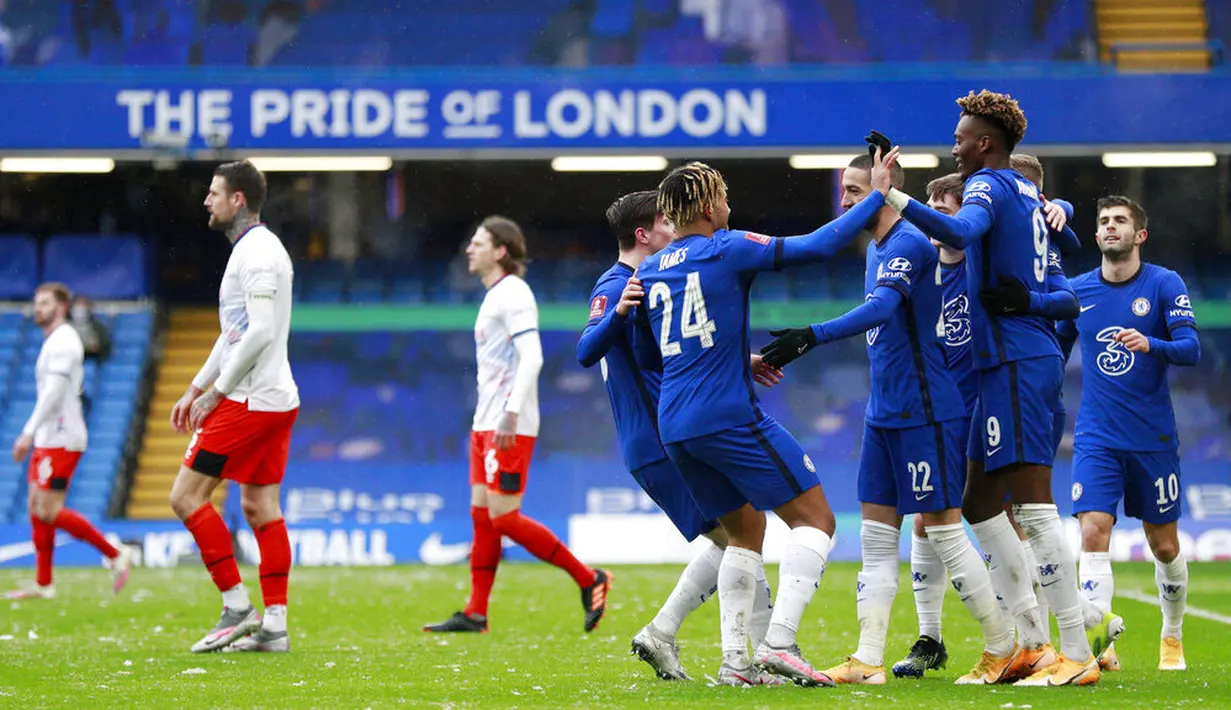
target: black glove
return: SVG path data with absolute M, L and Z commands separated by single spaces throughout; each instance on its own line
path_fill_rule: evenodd
M 880 147 L 882 156 L 886 155 L 892 149 L 892 144 L 889 138 L 876 130 L 871 130 L 870 134 L 864 138 L 869 145 L 869 154 L 875 160 L 877 147 Z
M 769 331 L 776 339 L 759 350 L 765 363 L 779 369 L 793 361 L 816 346 L 817 342 L 815 334 L 811 327 L 791 329 L 787 328 Z
M 1001 276 L 998 286 L 984 286 L 979 293 L 980 300 L 985 310 L 994 315 L 1022 315 L 1028 313 L 1030 306 L 1030 291 L 1019 280 Z

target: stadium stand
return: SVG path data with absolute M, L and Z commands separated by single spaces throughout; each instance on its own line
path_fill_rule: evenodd
M 152 314 L 146 306 L 127 306 L 124 311 L 113 315 L 99 314 L 99 318 L 112 333 L 113 347 L 109 358 L 100 364 L 94 361 L 86 361 L 83 393 L 88 400 L 89 446 L 78 467 L 70 488 L 68 504 L 92 520 L 108 516 L 116 484 L 135 448 L 132 425 L 150 349 Z M 7 446 L 16 439 L 34 406 L 36 398 L 34 368 L 42 342 L 41 333 L 25 315 L 12 311 L 0 312 L 0 440 Z M 26 478 L 24 469 L 6 455 L 0 458 L 0 522 L 21 522 L 25 520 Z
M 218 314 L 216 309 L 199 308 L 175 310 L 170 316 L 149 402 L 143 437 L 140 442 L 132 482 L 125 505 L 125 516 L 132 519 L 169 519 L 174 517 L 168 502 L 171 486 L 184 453 L 190 442 L 190 435 L 173 432 L 168 423 L 169 413 L 208 356 L 218 336 Z M 224 504 L 227 486 L 219 486 L 213 499 L 220 505 Z
M 0 300 L 12 302 L 0 306 L 0 439 L 6 448 L 18 437 L 37 400 L 34 372 L 43 336 L 22 308 L 39 282 L 55 279 L 96 300 L 96 317 L 111 334 L 111 352 L 102 362 L 87 358 L 84 369 L 83 396 L 90 442 L 71 484 L 68 504 L 89 518 L 102 519 L 112 510 L 113 499 L 123 496 L 122 477 L 138 445 L 133 425 L 150 356 L 154 318 L 149 304 L 132 300 L 145 295 L 145 256 L 139 241 L 131 237 L 57 236 L 47 240 L 40 256 L 36 240 L 23 235 L 0 235 Z M 7 455 L 0 457 L 0 522 L 23 522 L 26 518 L 26 472 Z
M 446 4 L 421 0 L 323 0 L 308 2 L 256 0 L 160 0 L 70 1 L 13 0 L 0 22 L 14 40 L 0 44 L 0 64 L 70 66 L 87 64 L 153 66 L 273 64 L 279 66 L 411 66 L 556 64 L 579 65 L 654 64 L 685 65 L 1011 60 L 1015 61 L 1094 60 L 1093 27 L 1087 0 L 1028 0 L 1006 4 L 961 4 L 945 0 L 896 0 L 886 3 L 857 3 L 850 0 L 746 0 L 724 3 L 690 0 L 458 0 Z M 1203 13 L 1201 0 L 1157 1 L 1159 7 L 1184 5 L 1186 16 Z

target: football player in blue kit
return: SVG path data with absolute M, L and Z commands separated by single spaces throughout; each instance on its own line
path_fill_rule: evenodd
M 730 228 L 727 187 L 721 173 L 703 163 L 691 163 L 674 170 L 659 184 L 659 209 L 676 227 L 677 237 L 669 246 L 642 263 L 637 276 L 646 296 L 644 312 L 664 365 L 658 413 L 660 437 L 703 515 L 720 521 L 730 539 L 719 569 L 718 585 L 723 651 L 717 682 L 732 685 L 757 684 L 776 674 L 806 685 L 833 685 L 833 681 L 806 662 L 795 641 L 800 621 L 822 578 L 836 522 L 819 483 L 815 465 L 792 436 L 759 406 L 750 363 L 749 292 L 756 273 L 825 260 L 855 238 L 884 203 L 883 196 L 875 194 L 836 220 L 802 237 L 778 238 Z M 766 522 L 763 510 L 773 510 L 791 529 L 780 568 L 779 585 L 769 630 L 763 642 L 749 658 L 747 621 L 751 614 Z M 895 150 L 873 168 L 887 173 L 898 157 Z
M 1006 486 L 1010 493 L 1015 516 L 1034 550 L 1044 590 L 1059 627 L 1061 648 L 1055 662 L 1019 682 L 1024 685 L 1052 686 L 1097 683 L 1101 670 L 1086 634 L 1073 557 L 1064 540 L 1061 522 L 1051 494 L 1051 467 L 1054 460 L 1053 414 L 1063 378 L 1063 362 L 1054 327 L 1046 317 L 1027 313 L 990 313 L 979 299 L 970 299 L 973 362 L 979 373 L 979 397 L 972 423 L 970 447 L 983 448 L 983 462 L 970 461 L 962 512 L 972 526 L 991 569 L 993 583 L 1020 628 L 1028 630 L 1021 642 L 1025 652 L 1042 652 L 1049 639 L 1039 615 L 1023 550 L 1002 507 Z M 966 181 L 961 210 L 953 217 L 939 213 L 886 184 L 874 184 L 886 194 L 886 201 L 931 238 L 967 252 L 967 294 L 1004 287 L 1010 281 L 1024 287 L 1030 300 L 1047 295 L 1049 229 L 1038 188 L 1010 167 L 1010 154 L 1026 133 L 1026 117 L 1011 96 L 985 91 L 957 99 L 962 111 L 954 136 L 958 171 Z M 1110 625 L 1103 641 L 1109 641 L 1117 631 Z
M 1075 429 L 1072 498 L 1082 531 L 1081 590 L 1092 603 L 1109 612 L 1115 587 L 1109 556 L 1110 537 L 1121 500 L 1126 515 L 1140 520 L 1155 561 L 1155 576 L 1163 614 L 1159 670 L 1184 670 L 1186 666 L 1182 643 L 1182 624 L 1186 604 L 1188 572 L 1176 528 L 1183 504 L 1177 428 L 1167 380 L 1169 366 L 1195 366 L 1201 353 L 1194 313 L 1185 283 L 1174 271 L 1142 261 L 1140 250 L 1147 237 L 1147 214 L 1140 204 L 1124 196 L 1108 196 L 1099 200 L 1097 242 L 1102 254 L 1101 266 L 1074 279 L 1073 284 L 1082 304 L 1078 318 L 1061 324 L 1059 337 L 1067 350 L 1080 341 L 1084 389 Z
M 942 668 L 948 656 L 941 634 L 941 614 L 946 586 L 944 567 L 924 532 L 921 518 L 916 516 L 911 550 L 912 582 L 920 628 L 919 637 L 907 656 L 892 667 L 898 677 L 921 677 L 925 671 Z M 964 252 L 932 240 L 939 253 L 944 295 L 944 342 L 949 368 L 958 384 L 966 410 L 973 413 L 978 400 L 978 374 L 973 365 L 970 350 L 971 337 L 969 307 L 965 275 L 966 257 Z M 1080 241 L 1067 225 L 1072 213 L 1072 205 L 1060 200 L 1047 202 L 1047 221 L 1051 230 L 1047 297 L 1036 297 L 1038 308 L 1057 317 L 1065 317 L 1077 312 L 1076 299 L 1060 265 L 1061 253 L 1071 253 L 1080 248 Z M 957 173 L 932 180 L 927 186 L 928 206 L 946 215 L 956 215 L 960 209 L 964 182 Z M 1048 605 L 1038 581 L 1037 564 L 1028 540 L 1005 506 L 1033 576 L 1033 588 L 1040 618 L 1047 619 Z M 1015 152 L 1011 158 L 1011 166 L 1042 191 L 1044 170 L 1036 157 Z M 1062 399 L 1058 399 L 1053 418 L 1053 448 L 1058 450 L 1064 429 L 1065 413 Z M 1045 664 L 1054 658 L 1048 642 L 1034 660 L 1035 664 Z M 967 453 L 979 460 L 983 453 L 976 447 Z M 1004 297 L 1008 292 L 1001 288 L 992 298 Z M 1102 623 L 1102 614 L 1096 612 L 1093 624 Z M 1019 630 L 1019 636 L 1029 636 L 1029 630 Z M 1008 299 L 1020 298 L 1020 293 L 1013 293 Z M 1087 612 L 1086 625 L 1090 629 L 1091 621 Z
M 658 211 L 656 189 L 625 194 L 610 206 L 605 215 L 618 239 L 619 260 L 598 279 L 590 298 L 589 321 L 577 345 L 577 357 L 583 368 L 599 364 L 610 401 L 622 455 L 631 475 L 689 542 L 702 535 L 711 541 L 684 569 L 677 585 L 652 622 L 643 627 L 632 641 L 632 650 L 664 680 L 690 679 L 680 662 L 674 639 L 684 619 L 716 590 L 719 565 L 728 539 L 715 520 L 704 518 L 669 458 L 659 438 L 657 417 L 662 364 L 654 340 L 639 336 L 631 313 L 644 295 L 635 283 L 625 298 L 625 287 L 643 261 L 669 244 L 675 234 L 673 225 Z M 761 568 L 757 581 L 757 595 L 748 630 L 755 646 L 764 638 L 772 609 L 770 591 Z M 758 354 L 752 361 L 754 378 L 763 385 L 774 386 L 782 374 L 764 366 Z M 657 360 L 657 367 L 643 369 L 643 364 Z
M 873 239 L 866 249 L 865 302 L 839 318 L 804 328 L 772 331 L 779 338 L 760 350 L 771 366 L 783 366 L 816 346 L 856 335 L 865 335 L 870 366 L 870 392 L 857 482 L 863 520 L 861 528 L 862 567 L 857 583 L 858 649 L 842 663 L 824 672 L 839 683 L 879 685 L 885 683 L 884 652 L 893 600 L 898 586 L 898 550 L 902 516 L 919 513 L 928 538 L 942 561 L 941 584 L 946 569 L 963 603 L 982 628 L 985 644 L 980 662 L 958 684 L 1000 683 L 1020 656 L 1010 624 L 999 609 L 988 571 L 962 525 L 961 506 L 969 418 L 960 392 L 949 370 L 942 340 L 942 279 L 936 250 L 924 235 L 889 206 L 882 206 L 868 227 Z M 842 208 L 848 211 L 874 193 L 871 181 L 872 157 L 863 154 L 852 161 L 842 175 Z M 893 187 L 902 188 L 905 173 L 898 167 L 890 173 Z

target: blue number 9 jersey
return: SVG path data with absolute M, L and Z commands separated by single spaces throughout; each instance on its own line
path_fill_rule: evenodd
M 985 237 L 967 248 L 967 294 L 977 294 L 986 285 L 995 285 L 1002 278 L 1014 279 L 1024 284 L 1030 291 L 1047 294 L 1049 228 L 1041 210 L 1042 204 L 1035 186 L 1015 171 L 983 169 L 972 175 L 965 184 L 962 206 L 976 205 L 986 210 L 991 218 L 991 228 Z M 1038 315 L 990 316 L 976 297 L 969 300 L 973 333 L 972 353 L 976 369 L 988 369 L 1004 363 L 1044 356 L 1057 356 L 1061 354 L 1052 322 Z
M 643 263 L 638 273 L 647 297 L 638 312 L 647 318 L 663 358 L 663 375 L 658 414 L 662 442 L 668 444 L 756 422 L 762 417 L 750 369 L 749 292 L 756 272 L 780 268 L 783 261 L 783 240 L 743 231 L 718 230 L 712 238 L 696 235 L 680 238 Z

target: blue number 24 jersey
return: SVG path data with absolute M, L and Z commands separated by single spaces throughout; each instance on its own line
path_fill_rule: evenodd
M 750 287 L 757 272 L 773 269 L 781 264 L 782 240 L 744 231 L 718 230 L 712 238 L 696 235 L 680 238 L 644 262 L 638 272 L 647 296 L 638 311 L 647 315 L 663 358 L 663 387 L 659 402 L 659 424 L 662 443 L 668 444 L 752 423 L 762 417 L 751 374 L 748 308 Z

